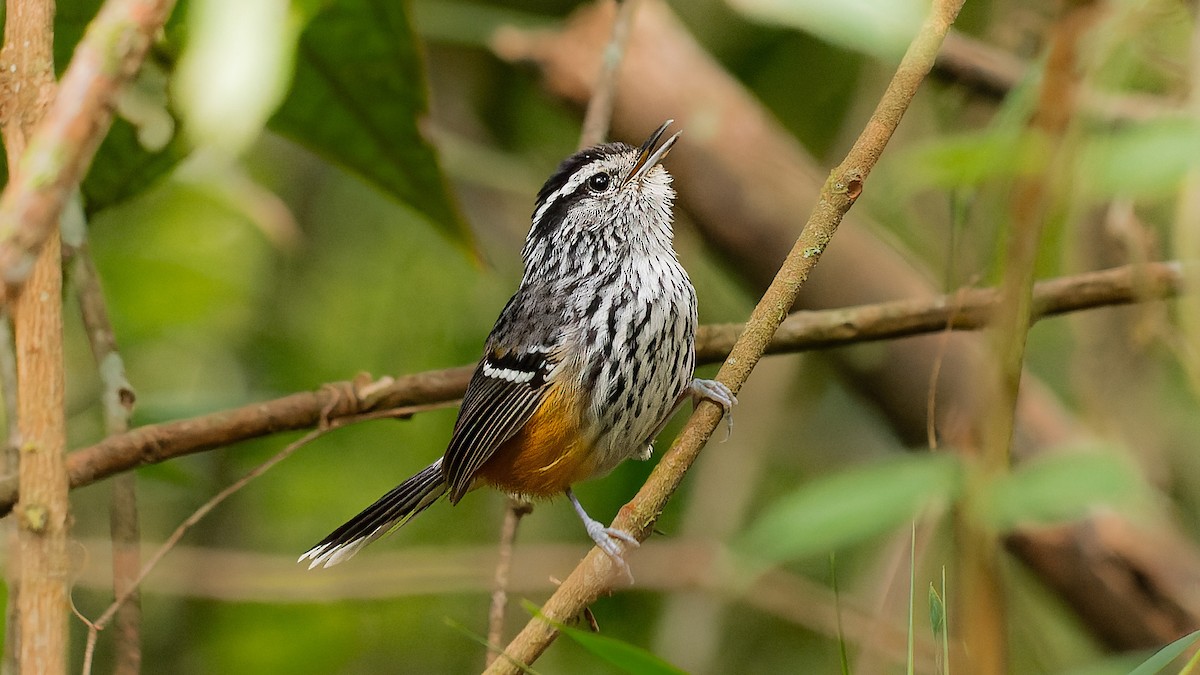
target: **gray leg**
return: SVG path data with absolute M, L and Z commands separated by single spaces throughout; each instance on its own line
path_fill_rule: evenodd
M 618 529 L 605 526 L 588 515 L 572 490 L 568 487 L 566 494 L 583 523 L 590 537 L 626 574 L 631 576 L 627 563 L 623 559 L 621 548 L 617 542 L 619 540 L 628 544 L 632 547 L 639 547 L 639 541 L 628 533 Z

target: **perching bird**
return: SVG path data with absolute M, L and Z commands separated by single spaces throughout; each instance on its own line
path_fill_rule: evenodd
M 686 398 L 713 400 L 727 413 L 737 401 L 727 387 L 717 381 L 693 379 L 696 293 L 672 246 L 672 204 L 675 195 L 668 172 L 660 164 L 680 135 L 676 133 L 656 148 L 671 120 L 654 132 L 639 149 L 616 142 L 585 149 L 565 160 L 540 190 L 522 255 L 525 267 L 520 287 L 504 308 L 486 342 L 484 356 L 469 382 L 445 455 L 380 498 L 301 556 L 311 567 L 333 565 L 348 559 L 369 543 L 399 527 L 447 493 L 453 505 L 474 488 L 489 485 L 510 494 L 534 499 L 566 494 L 594 542 L 624 568 L 619 540 L 636 547 L 638 541 L 626 532 L 605 526 L 588 515 L 571 490 L 572 484 L 607 473 L 627 458 L 649 459 L 653 440 Z

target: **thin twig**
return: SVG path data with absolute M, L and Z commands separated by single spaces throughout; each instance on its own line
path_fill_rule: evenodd
M 181 523 L 146 562 L 129 588 L 115 599 L 96 620 L 89 623 L 88 649 L 85 653 L 85 664 L 90 665 L 95 642 L 95 634 L 107 627 L 121 607 L 136 593 L 147 576 L 178 543 L 187 532 L 214 509 L 235 493 L 304 446 L 320 437 L 337 429 L 357 422 L 395 417 L 396 415 L 411 414 L 425 410 L 428 406 L 414 406 L 412 410 L 379 411 L 334 421 L 319 426 L 293 442 L 209 499 Z M 86 667 L 83 675 L 90 675 Z
M 583 121 L 579 148 L 583 149 L 603 142 L 607 136 L 612 114 L 618 71 L 626 50 L 638 0 L 618 0 L 619 7 L 613 22 L 611 37 L 602 57 L 600 70 Z
M 80 222 L 77 235 L 81 238 L 70 251 L 74 269 L 74 280 L 83 322 L 103 386 L 101 397 L 104 415 L 106 437 L 121 434 L 128 430 L 136 395 L 126 376 L 124 363 L 117 346 L 115 334 L 110 321 L 98 273 L 86 239 L 86 223 Z M 140 567 L 140 530 L 137 504 L 136 473 L 126 472 L 114 478 L 110 506 L 110 530 L 112 541 L 113 594 L 116 598 L 128 593 L 130 599 L 121 605 L 116 617 L 115 660 L 113 672 L 119 675 L 136 675 L 140 672 L 142 659 L 140 630 L 141 620 L 140 600 L 135 583 Z M 89 631 L 90 643 L 95 631 Z
M 187 419 L 143 426 L 75 451 L 67 457 L 71 488 L 86 486 L 120 472 L 277 433 L 307 429 L 319 423 L 322 408 L 335 404 L 328 417 L 332 421 L 368 412 L 434 404 L 451 405 L 460 400 L 474 366 L 463 366 L 449 369 L 421 372 L 371 384 L 372 397 L 349 397 L 339 394 L 363 385 L 349 382 L 328 383 L 319 389 Z M 987 325 L 996 302 L 996 289 L 967 289 L 946 295 L 902 300 L 831 310 L 797 312 L 788 317 L 769 343 L 766 354 L 792 353 L 940 332 L 949 326 L 956 330 L 977 330 Z M 1033 319 L 1039 319 L 1084 310 L 1170 298 L 1181 293 L 1186 266 L 1177 262 L 1159 262 L 1139 268 L 1128 266 L 1062 277 L 1038 283 L 1033 290 Z M 702 364 L 718 362 L 729 354 L 744 324 L 719 324 L 703 326 L 697 334 L 697 360 Z M 0 481 L 0 515 L 13 504 L 17 491 L 13 480 Z
M 510 496 L 508 500 L 504 522 L 502 527 L 496 565 L 493 578 L 493 586 L 489 616 L 487 642 L 495 649 L 489 649 L 485 661 L 485 666 L 490 666 L 498 654 L 497 650 L 502 645 L 504 622 L 507 605 L 507 597 L 511 579 L 512 561 L 516 536 L 521 519 L 532 511 L 532 506 L 529 502 Z
M 962 5 L 962 0 L 944 0 L 934 3 L 930 15 L 906 53 L 872 117 L 843 162 L 831 174 L 821 192 L 820 199 L 783 266 L 753 312 L 743 332 L 716 377 L 736 393 L 752 371 L 793 304 L 800 289 L 825 250 L 842 219 L 858 197 L 867 178 L 932 64 L 942 40 Z M 612 525 L 643 540 L 722 417 L 721 407 L 706 401 L 698 405 L 689 422 L 633 500 L 624 506 Z M 541 614 L 550 621 L 564 621 L 574 616 L 609 589 L 615 566 L 610 557 L 594 548 L 542 607 Z M 505 650 L 505 658 L 496 660 L 487 672 L 514 672 L 515 663 L 533 663 L 558 633 L 552 624 L 540 617 L 533 619 Z

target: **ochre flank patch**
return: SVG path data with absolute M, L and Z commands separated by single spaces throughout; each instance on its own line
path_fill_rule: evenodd
M 595 469 L 587 444 L 580 438 L 578 405 L 575 396 L 567 395 L 562 385 L 552 385 L 545 399 L 520 431 L 497 449 L 494 455 L 482 466 L 477 474 L 479 478 L 503 491 L 533 497 L 550 497 L 560 495 L 573 484 L 589 477 Z

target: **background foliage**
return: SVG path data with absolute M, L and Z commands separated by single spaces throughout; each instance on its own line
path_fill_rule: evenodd
M 574 4 L 557 0 L 277 3 L 295 31 L 266 31 L 277 43 L 242 47 L 285 56 L 250 90 L 225 97 L 223 115 L 251 118 L 265 110 L 248 147 L 231 146 L 181 101 L 201 99 L 216 83 L 171 77 L 204 30 L 196 0 L 182 4 L 83 186 L 90 235 L 131 382 L 140 395 L 136 424 L 183 418 L 351 378 L 355 373 L 398 374 L 470 363 L 520 275 L 519 250 L 536 189 L 578 140 L 579 111 L 545 93 L 534 70 L 498 61 L 487 42 L 500 25 L 555 26 Z M 463 672 L 479 669 L 484 655 L 466 633 L 485 634 L 490 578 L 462 560 L 489 556 L 504 506 L 499 495 L 476 493 L 453 509 L 442 504 L 331 575 L 293 570 L 291 561 L 326 532 L 443 451 L 455 414 L 443 409 L 405 421 L 364 423 L 322 438 L 230 500 L 196 529 L 148 582 L 144 638 L 147 672 Z M 884 420 L 839 380 L 820 354 L 775 359 L 750 381 L 730 441 L 713 445 L 659 526 L 667 538 L 729 547 L 730 554 L 828 586 L 833 551 L 842 601 L 905 631 L 908 611 L 886 600 L 888 588 L 906 598 L 906 548 L 914 516 L 930 531 L 917 576 L 917 629 L 927 641 L 921 590 L 953 559 L 945 509 L 963 490 L 961 468 L 950 455 L 911 454 Z M 1195 381 L 1187 376 L 1194 339 L 1148 308 L 1103 324 L 1068 318 L 1039 324 L 1030 335 L 1029 365 L 1089 428 L 1088 450 L 1024 466 L 975 504 L 997 532 L 1029 521 L 1054 522 L 1105 507 L 1148 521 L 1172 517 L 1195 538 L 1200 521 Z M 1011 181 L 1042 166 L 1038 143 L 1025 134 L 1048 11 L 1032 2 L 969 2 L 958 28 L 1029 59 L 1032 74 L 1001 99 L 980 97 L 947 79 L 929 83 L 859 205 L 886 227 L 882 233 L 944 290 L 996 281 Z M 836 25 L 811 12 L 814 2 L 673 2 L 689 29 L 818 158 L 834 162 L 874 101 L 920 2 L 859 3 L 860 19 Z M 604 634 L 650 650 L 669 662 L 699 672 L 834 672 L 840 667 L 837 637 L 760 609 L 729 589 L 650 586 L 610 597 L 593 607 Z M 1073 130 L 1072 194 L 1136 205 L 1143 227 L 1131 237 L 1129 259 L 1183 256 L 1175 212 L 1180 186 L 1200 160 L 1200 133 L 1193 115 L 1080 125 Z M 1123 0 L 1095 33 L 1089 83 L 1105 92 L 1175 102 L 1186 93 L 1191 17 L 1177 2 Z M 1063 604 L 1013 561 L 1008 561 L 1013 672 L 1126 672 Z M 144 540 L 156 543 L 213 494 L 291 440 L 275 437 L 139 470 Z M 742 321 L 755 298 L 719 252 L 706 249 L 682 213 L 676 244 L 699 289 L 702 321 Z M 109 602 L 104 585 L 107 487 L 103 483 L 73 493 L 80 576 L 74 600 L 87 615 Z M 102 435 L 99 387 L 79 320 L 68 316 L 69 420 L 73 448 Z M 1056 210 L 1038 272 L 1044 277 L 1091 267 L 1069 201 Z M 524 522 L 519 547 L 561 542 L 582 554 L 587 542 L 566 503 L 550 503 Z M 650 467 L 631 463 L 578 491 L 593 513 L 605 519 L 632 495 Z M 540 672 L 605 672 L 589 647 L 562 640 L 539 663 Z M 56 60 L 64 64 L 98 2 L 60 2 Z M 1139 336 L 1137 353 L 1105 354 L 1094 332 L 1119 329 Z M 1094 365 L 1111 358 L 1136 365 L 1098 386 Z M 553 588 L 540 579 L 515 593 L 537 603 Z M 448 588 L 427 583 L 456 563 L 465 569 Z M 428 568 L 394 569 L 377 561 L 424 561 Z M 713 543 L 703 524 L 730 520 Z M 229 63 L 200 61 L 197 71 L 213 75 Z M 953 609 L 957 589 L 952 572 L 944 590 Z M 872 359 L 872 346 L 863 346 L 851 358 Z

